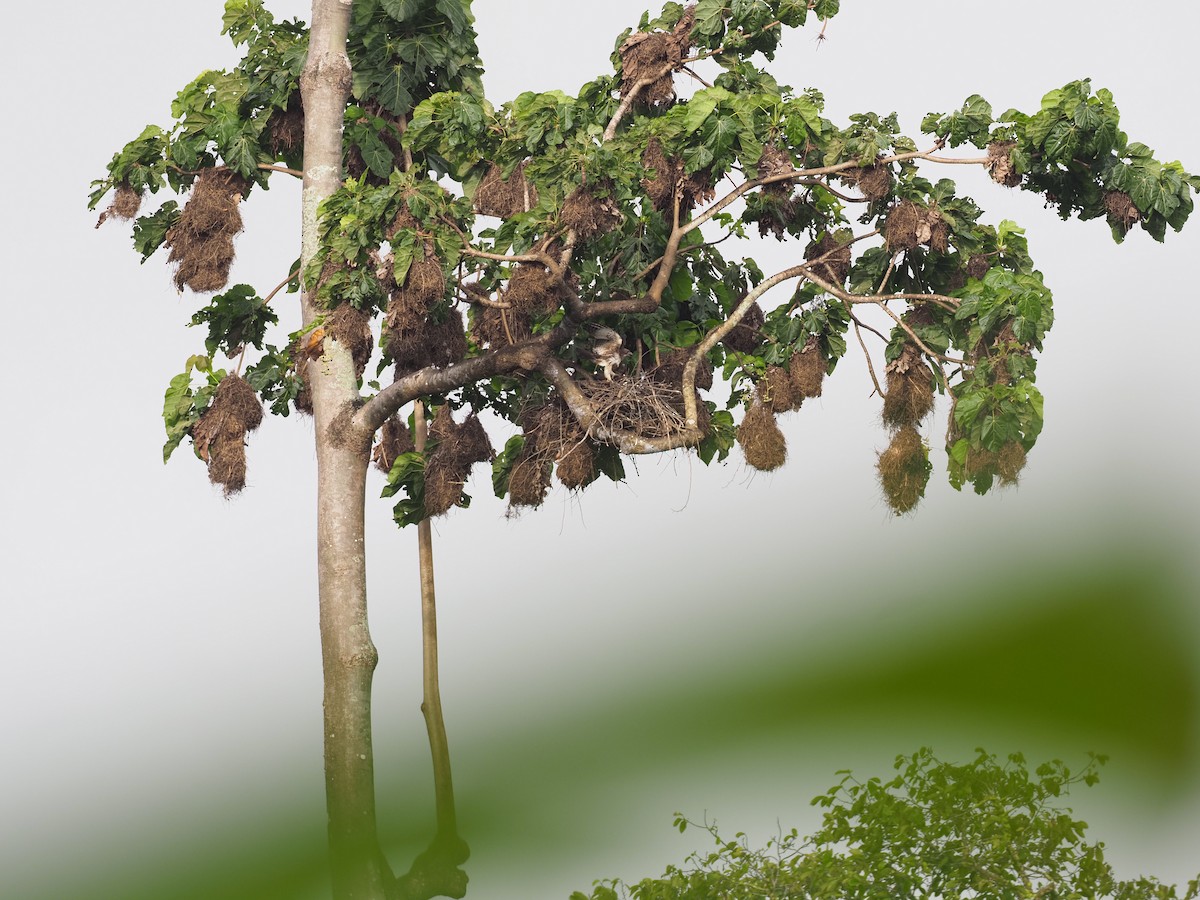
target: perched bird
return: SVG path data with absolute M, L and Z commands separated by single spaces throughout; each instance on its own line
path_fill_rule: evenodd
M 631 353 L 623 347 L 623 340 L 620 334 L 614 330 L 605 326 L 597 326 L 590 330 L 592 342 L 590 347 L 585 349 L 585 353 L 603 369 L 605 380 L 612 381 L 612 369 Z

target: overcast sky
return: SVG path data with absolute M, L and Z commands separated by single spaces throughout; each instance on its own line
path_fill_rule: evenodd
M 523 735 L 596 729 L 629 741 L 727 679 L 753 685 L 765 660 L 818 660 L 796 678 L 853 677 L 882 652 L 960 653 L 986 623 L 1019 620 L 1040 574 L 1058 565 L 1077 573 L 1126 552 L 1175 584 L 1176 606 L 1129 594 L 1133 624 L 1197 647 L 1195 551 L 1200 532 L 1195 366 L 1200 220 L 1159 246 L 1140 230 L 1118 248 L 1102 221 L 1063 223 L 1034 197 L 994 186 L 980 172 L 951 172 L 996 222 L 1011 217 L 1027 228 L 1032 255 L 1055 294 L 1057 320 L 1037 371 L 1048 420 L 1019 488 L 983 498 L 949 488 L 941 446 L 945 411 L 925 429 L 936 471 L 917 514 L 896 520 L 878 496 L 873 460 L 888 441 L 856 346 L 819 400 L 782 419 L 791 455 L 783 471 L 754 475 L 735 454 L 711 471 L 686 456 L 638 460 L 629 483 L 571 496 L 558 487 L 541 510 L 509 520 L 479 468 L 471 506 L 436 523 L 445 711 L 461 802 L 467 807 L 508 778 L 522 787 L 501 831 L 533 835 L 576 829 L 579 837 L 550 860 L 537 858 L 533 839 L 504 854 L 497 828 L 462 823 L 472 847 L 473 897 L 561 897 L 602 875 L 650 875 L 697 844 L 670 834 L 671 813 L 710 814 L 756 836 L 815 821 L 805 802 L 845 766 L 884 775 L 893 756 L 932 741 L 949 756 L 977 747 L 1080 760 L 1088 749 L 1115 755 L 1102 794 L 1077 803 L 1128 876 L 1140 870 L 1178 881 L 1195 875 L 1200 829 L 1196 653 L 1187 656 L 1176 707 L 1159 712 L 1181 723 L 1160 759 L 1117 730 L 1057 728 L 1079 706 L 1062 686 L 1061 716 L 1031 717 L 924 705 L 773 723 L 756 742 L 723 736 L 719 751 L 705 748 L 703 727 L 612 764 L 582 762 L 563 777 L 493 765 L 498 748 L 532 767 L 555 747 L 522 745 Z M 4 474 L 0 655 L 4 732 L 0 744 L 0 870 L 33 897 L 74 866 L 127 857 L 135 841 L 188 847 L 201 820 L 228 818 L 239 803 L 269 808 L 284 790 L 319 833 L 323 816 L 310 420 L 271 420 L 251 437 L 248 490 L 227 502 L 186 448 L 162 466 L 162 391 L 203 337 L 185 326 L 198 301 L 175 293 L 162 257 L 140 267 L 121 223 L 94 232 L 86 185 L 147 122 L 167 124 L 171 97 L 202 70 L 237 61 L 220 29 L 221 3 L 72 3 L 12 8 L 9 86 L 3 95 L 8 345 L 0 469 Z M 781 82 L 822 90 L 835 123 L 860 110 L 898 111 L 906 133 L 917 137 L 922 114 L 954 108 L 969 94 L 1032 111 L 1045 91 L 1084 76 L 1113 91 L 1129 136 L 1200 171 L 1200 122 L 1192 106 L 1200 12 L 1190 4 L 1121 2 L 980 4 L 949 0 L 896 4 L 848 1 L 818 46 L 814 29 L 788 34 L 774 68 Z M 425 782 L 428 766 L 419 703 L 415 533 L 394 528 L 387 501 L 367 498 L 372 629 L 383 660 L 376 675 L 377 763 L 383 788 Z M 475 2 L 488 97 L 497 105 L 524 90 L 575 89 L 607 68 L 614 37 L 641 14 L 642 3 Z M 268 291 L 298 254 L 298 186 L 280 181 L 248 203 L 233 279 Z M 1104 681 L 1108 663 L 1153 671 L 1160 655 L 1115 643 L 1080 682 Z M 774 243 L 744 249 L 771 272 L 803 249 Z M 299 321 L 294 296 L 277 301 L 285 332 Z M 303 2 L 267 3 L 279 17 L 309 17 Z M 640 701 L 652 691 L 666 700 L 660 714 Z M 1036 665 L 1016 642 L 1009 663 Z

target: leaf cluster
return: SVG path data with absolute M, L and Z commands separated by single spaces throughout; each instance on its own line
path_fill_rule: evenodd
M 1200 895 L 1200 878 L 1181 890 L 1149 877 L 1119 880 L 1106 860 L 1103 843 L 1086 841 L 1086 825 L 1062 805 L 1073 787 L 1094 785 L 1106 757 L 1096 755 L 1078 772 L 1055 759 L 1030 772 L 1022 755 L 1013 754 L 1003 761 L 981 750 L 971 762 L 960 764 L 938 761 L 927 748 L 895 761 L 896 776 L 858 781 L 849 773 L 812 803 L 825 809 L 823 826 L 804 840 L 793 830 L 769 841 L 764 849 L 751 848 L 743 834 L 723 839 L 714 822 L 701 825 L 717 846 L 711 853 L 694 853 L 682 867 L 669 866 L 663 876 L 629 885 L 619 880 L 599 880 L 590 894 L 575 892 L 570 900 L 683 900 L 700 897 L 749 898 L 871 897 L 998 897 L 1026 900 L 1042 897 L 1120 898 L 1124 900 L 1192 900 Z M 696 823 L 677 815 L 675 825 L 682 832 Z

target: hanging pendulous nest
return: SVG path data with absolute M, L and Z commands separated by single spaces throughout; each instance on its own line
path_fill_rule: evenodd
M 768 178 L 788 174 L 796 171 L 794 163 L 788 153 L 773 144 L 767 144 L 763 148 L 757 167 L 757 178 Z M 763 191 L 780 199 L 789 198 L 793 190 L 793 182 L 785 180 L 771 183 L 763 187 Z
M 492 164 L 478 186 L 473 201 L 475 210 L 478 214 L 508 219 L 517 214 L 531 210 L 539 201 L 537 190 L 524 174 L 526 163 L 522 161 L 505 180 L 501 167 Z
M 356 377 L 361 378 L 371 355 L 374 345 L 370 315 L 356 308 L 347 302 L 343 302 L 325 316 L 325 332 L 350 352 L 356 373 Z
M 96 224 L 97 229 L 109 218 L 124 220 L 134 219 L 140 208 L 143 194 L 125 183 L 118 183 L 115 188 L 114 199 L 108 208 L 100 214 Z
M 906 200 L 898 203 L 889 210 L 885 226 L 885 237 L 888 250 L 892 253 L 912 249 L 919 245 L 925 245 L 935 252 L 944 253 L 948 251 L 949 226 L 937 209 L 921 207 L 911 201 Z
M 747 411 L 737 429 L 736 438 L 743 451 L 747 464 L 760 471 L 771 471 L 783 465 L 787 454 L 786 441 L 776 422 L 775 414 L 763 403 L 755 401 Z
M 244 489 L 246 472 L 245 435 L 260 426 L 263 416 L 262 405 L 255 390 L 236 374 L 230 374 L 220 381 L 211 404 L 193 427 L 192 436 L 196 452 L 207 464 L 211 483 L 222 485 L 225 496 L 229 496 Z
M 551 454 L 543 450 L 539 446 L 537 429 L 526 426 L 524 430 L 525 442 L 521 451 L 514 460 L 509 474 L 508 495 L 510 506 L 535 508 L 541 506 L 550 487 L 553 463 Z
M 891 427 L 915 426 L 932 410 L 934 399 L 934 386 L 933 375 L 923 362 L 919 351 L 913 344 L 907 343 L 901 352 L 900 356 L 889 364 L 886 371 L 887 391 L 884 398 L 882 417 L 885 424 Z
M 680 348 L 672 351 L 662 356 L 658 365 L 649 371 L 649 376 L 682 391 L 683 372 L 692 354 L 691 350 Z M 700 390 L 710 390 L 713 385 L 714 368 L 707 356 L 699 360 L 694 381 L 694 388 Z
M 1129 195 L 1122 191 L 1106 191 L 1103 196 L 1104 205 L 1106 210 L 1109 223 L 1124 233 L 1128 232 L 1141 218 L 1141 214 Z
M 234 257 L 233 237 L 244 227 L 238 205 L 250 186 L 248 181 L 230 170 L 210 168 L 202 171 L 194 184 L 189 198 L 176 224 L 167 232 L 164 245 L 170 248 L 169 262 L 177 263 L 174 281 L 180 291 L 186 286 L 198 293 L 214 292 L 225 286 Z
M 467 343 L 461 313 L 456 309 L 449 309 L 441 322 L 435 322 L 431 316 L 418 321 L 413 328 L 389 327 L 385 348 L 387 356 L 396 362 L 396 379 L 429 366 L 445 367 L 462 360 L 467 354 Z
M 427 515 L 431 517 L 442 514 L 458 504 L 462 498 L 463 487 L 474 464 L 492 459 L 495 453 L 480 420 L 473 412 L 462 424 L 454 422 L 449 406 L 443 405 L 436 413 L 430 427 L 429 438 L 435 443 L 427 455 L 424 474 L 424 502 Z
M 289 97 L 285 108 L 273 110 L 268 118 L 265 131 L 267 145 L 276 158 L 288 156 L 303 147 L 305 120 L 300 90 L 296 90 Z
M 845 170 L 839 173 L 838 177 L 847 184 L 856 185 L 866 199 L 873 202 L 884 199 L 890 195 L 893 183 L 893 178 L 890 165 L 877 162 L 871 165 Z
M 532 336 L 532 324 L 535 319 L 548 316 L 558 308 L 560 302 L 553 278 L 543 265 L 522 263 L 516 266 L 500 298 L 509 306 L 505 309 L 488 306 L 477 307 L 474 324 L 474 336 L 477 343 L 498 347 L 528 339 Z
M 989 257 L 985 254 L 975 254 L 970 257 L 966 267 L 966 273 L 969 278 L 982 279 L 991 268 Z
M 1021 183 L 1022 177 L 1016 170 L 1012 160 L 1012 150 L 1017 146 L 1015 141 L 991 142 L 987 148 L 987 158 L 986 167 L 994 181 L 1009 187 L 1015 187 Z
M 591 440 L 576 418 L 562 400 L 554 400 L 537 410 L 533 427 L 537 450 L 545 458 L 553 461 L 556 478 L 568 489 L 577 490 L 590 484 L 597 476 L 595 453 L 595 442 Z
M 1009 441 L 996 453 L 995 460 L 996 473 L 1004 487 L 1018 484 L 1020 474 L 1027 462 L 1027 454 L 1023 445 L 1017 441 Z
M 886 502 L 896 515 L 901 515 L 913 509 L 923 496 L 932 468 L 928 461 L 927 451 L 917 430 L 909 425 L 899 429 L 893 436 L 889 445 L 878 457 L 877 466 L 880 482 Z
M 623 99 L 635 89 L 639 91 L 635 100 L 642 105 L 655 106 L 673 101 L 675 97 L 672 73 L 680 68 L 692 42 L 690 36 L 694 21 L 694 8 L 689 6 L 671 32 L 636 32 L 624 41 L 618 50 L 622 67 L 620 90 Z
M 390 472 L 395 460 L 403 454 L 414 451 L 415 447 L 412 436 L 405 422 L 398 415 L 393 415 L 385 422 L 380 431 L 379 439 L 372 452 L 372 458 L 377 468 L 386 473 Z
M 756 384 L 758 399 L 776 414 L 800 409 L 805 396 L 796 390 L 787 370 L 779 366 L 769 366 L 760 380 Z
M 751 354 L 761 347 L 765 339 L 761 329 L 766 320 L 762 309 L 756 301 L 747 310 L 740 321 L 721 341 L 729 349 L 743 353 Z
M 575 231 L 578 241 L 585 241 L 614 229 L 622 222 L 623 216 L 615 201 L 607 193 L 610 186 L 602 185 L 593 190 L 581 184 L 567 198 L 560 213 L 560 222 L 565 226 Z M 600 196 L 596 191 L 604 192 L 606 196 Z
M 654 173 L 653 178 L 649 175 L 641 179 L 641 185 L 655 208 L 669 218 L 674 214 L 675 193 L 678 188 L 680 199 L 679 205 L 681 218 L 690 213 L 698 202 L 705 202 L 713 197 L 715 193 L 710 174 L 703 171 L 686 175 L 682 158 L 668 158 L 657 138 L 651 138 L 642 158 L 644 168 Z
M 788 372 L 795 394 L 802 398 L 813 398 L 821 396 L 828 365 L 826 358 L 821 350 L 819 340 L 815 334 L 807 339 L 804 347 L 792 355 L 789 361 Z
M 843 287 L 851 269 L 851 247 L 841 242 L 831 234 L 826 233 L 820 240 L 811 242 L 805 250 L 805 259 L 814 263 L 811 268 L 818 277 L 838 287 Z

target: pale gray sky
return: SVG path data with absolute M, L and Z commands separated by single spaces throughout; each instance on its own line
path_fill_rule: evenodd
M 0 626 L 4 735 L 0 743 L 0 869 L 31 896 L 68 869 L 119 856 L 147 837 L 181 847 L 198 840 L 193 823 L 297 787 L 290 801 L 323 828 L 319 664 L 314 573 L 311 422 L 297 417 L 267 422 L 251 439 L 248 491 L 227 503 L 186 449 L 161 466 L 161 392 L 203 336 L 184 327 L 197 303 L 176 295 L 161 257 L 140 268 L 119 223 L 94 232 L 85 194 L 113 152 L 150 122 L 166 123 L 173 94 L 202 70 L 236 61 L 220 29 L 221 3 L 61 3 L 47 25 L 45 5 L 14 6 L 9 34 L 22 34 L 3 99 L 8 208 L 3 240 L 9 329 L 0 465 L 6 476 L 0 559 L 5 574 Z M 1196 599 L 1193 554 L 1200 534 L 1194 344 L 1200 325 L 1194 270 L 1200 255 L 1200 219 L 1161 246 L 1139 231 L 1117 248 L 1102 222 L 1062 222 L 1034 198 L 955 170 L 993 220 L 1017 219 L 1056 299 L 1057 320 L 1038 369 L 1048 423 L 1019 488 L 980 499 L 945 483 L 941 418 L 926 429 L 936 471 L 917 515 L 894 520 L 877 494 L 873 459 L 887 442 L 858 348 L 853 348 L 820 400 L 783 420 L 791 456 L 782 472 L 751 475 L 738 454 L 712 471 L 686 457 L 640 460 L 631 483 L 571 497 L 558 488 L 540 511 L 509 521 L 480 468 L 472 506 L 436 523 L 444 699 L 462 802 L 498 776 L 487 758 L 526 730 L 584 721 L 593 704 L 605 730 L 622 730 L 621 704 L 654 684 L 688 685 L 759 662 L 759 647 L 791 642 L 798 654 L 854 666 L 872 643 L 961 620 L 978 584 L 1019 579 L 1034 563 L 1087 560 L 1125 543 L 1159 545 L 1164 562 L 1189 578 L 1181 596 Z M 1120 748 L 1070 743 L 1032 723 L 995 725 L 951 711 L 840 728 L 825 718 L 796 745 L 737 743 L 592 779 L 588 769 L 545 785 L 557 802 L 512 809 L 513 832 L 580 830 L 577 842 L 553 861 L 501 854 L 473 835 L 473 897 L 561 897 L 603 875 L 650 875 L 697 844 L 671 834 L 671 813 L 710 814 L 756 836 L 815 821 L 805 802 L 846 765 L 883 775 L 894 755 L 937 740 L 948 756 L 976 747 L 1078 758 L 1089 748 L 1116 755 L 1101 795 L 1076 802 L 1121 866 L 1179 880 L 1194 877 L 1200 832 L 1199 763 L 1176 791 L 1155 790 L 1153 774 L 1121 767 Z M 814 29 L 788 34 L 774 68 L 782 82 L 824 91 L 828 118 L 895 109 L 913 137 L 925 111 L 947 111 L 978 91 L 998 108 L 1035 108 L 1043 92 L 1081 76 L 1113 91 L 1129 136 L 1200 171 L 1200 126 L 1190 103 L 1200 11 L 1188 4 L 1099 1 L 1088 4 L 927 2 L 891 4 L 849 1 L 818 47 Z M 604 4 L 505 3 L 475 2 L 488 97 L 498 104 L 524 90 L 575 89 L 606 68 L 615 37 L 645 6 L 620 0 Z M 395 531 L 387 502 L 368 500 L 372 629 L 383 658 L 376 677 L 377 766 L 400 784 L 423 783 L 428 765 L 420 716 L 414 533 Z M 281 182 L 248 205 L 233 278 L 268 290 L 297 255 L 297 186 Z M 1197 644 L 1200 624 L 1194 601 L 1166 626 Z M 746 248 L 769 271 L 801 248 L 772 245 Z M 268 2 L 279 17 L 309 17 L 304 2 Z M 291 297 L 279 305 L 287 330 L 297 322 Z M 588 826 L 598 802 L 609 826 Z

